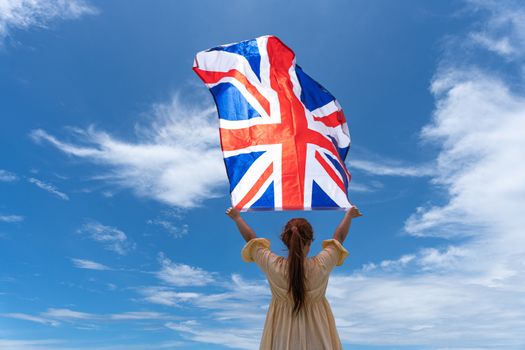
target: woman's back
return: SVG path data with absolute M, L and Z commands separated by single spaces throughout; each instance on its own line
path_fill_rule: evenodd
M 270 249 L 270 242 L 263 238 L 256 238 L 249 241 L 242 250 L 243 260 L 248 262 L 253 261 L 265 272 L 272 292 L 272 300 L 269 307 L 262 337 L 260 349 L 284 350 L 301 349 L 321 350 L 326 349 L 342 349 L 331 308 L 326 299 L 325 294 L 330 273 L 336 265 L 341 265 L 348 254 L 346 250 L 337 240 L 333 239 L 323 241 L 323 250 L 314 257 L 304 260 L 305 284 L 305 304 L 296 315 L 291 315 L 294 305 L 293 296 L 289 293 L 288 264 L 288 259 L 274 254 Z

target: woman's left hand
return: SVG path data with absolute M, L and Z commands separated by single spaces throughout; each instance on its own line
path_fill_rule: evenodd
M 352 219 L 355 218 L 362 216 L 364 215 L 360 212 L 360 210 L 356 206 L 352 206 L 348 211 L 348 213 Z

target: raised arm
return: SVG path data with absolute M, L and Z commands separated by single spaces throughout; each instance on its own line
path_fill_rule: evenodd
M 342 244 L 344 241 L 349 231 L 352 219 L 357 217 L 362 216 L 362 215 L 358 208 L 354 206 L 347 210 L 342 220 L 336 229 L 334 233 L 333 238 L 337 240 Z
M 231 207 L 226 210 L 226 214 L 235 222 L 239 231 L 247 243 L 250 240 L 257 237 L 255 233 L 251 227 L 245 222 L 241 216 L 239 211 L 236 209 Z

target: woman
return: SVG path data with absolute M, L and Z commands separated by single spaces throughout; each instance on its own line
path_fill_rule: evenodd
M 334 266 L 342 264 L 348 253 L 342 245 L 348 233 L 352 219 L 362 215 L 355 206 L 347 211 L 332 238 L 322 242 L 322 251 L 313 258 L 306 259 L 313 239 L 312 226 L 304 219 L 291 219 L 284 227 L 281 238 L 288 249 L 288 258 L 281 257 L 270 251 L 270 241 L 264 238 L 257 238 L 255 233 L 242 218 L 238 210 L 230 208 L 225 213 L 233 219 L 246 242 L 241 254 L 244 261 L 257 263 L 267 276 L 272 294 L 272 298 L 268 311 L 260 346 L 260 350 L 333 350 L 342 349 L 332 312 L 325 295 L 329 275 Z

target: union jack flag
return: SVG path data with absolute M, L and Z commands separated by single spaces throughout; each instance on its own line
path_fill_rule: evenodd
M 351 176 L 343 163 L 350 145 L 350 137 L 344 113 L 334 96 L 304 72 L 295 62 L 295 53 L 275 36 L 264 36 L 255 39 L 219 46 L 197 53 L 193 69 L 212 92 L 218 110 L 221 145 L 230 185 L 232 205 L 241 210 L 298 210 L 350 208 L 347 190 Z

